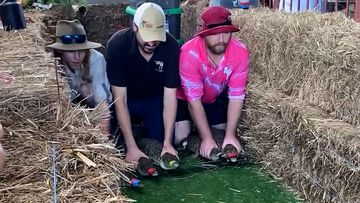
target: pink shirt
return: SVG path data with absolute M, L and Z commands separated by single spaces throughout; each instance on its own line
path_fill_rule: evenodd
M 204 103 L 213 103 L 221 92 L 228 86 L 228 95 L 229 99 L 244 99 L 245 95 L 245 88 L 248 76 L 249 53 L 245 45 L 232 37 L 225 52 L 224 56 L 219 63 L 219 67 L 215 69 L 211 64 L 211 63 L 208 59 L 205 47 L 204 40 L 200 37 L 196 37 L 183 45 L 181 49 L 179 70 L 180 68 L 181 86 L 177 92 L 177 97 L 190 102 L 200 99 Z

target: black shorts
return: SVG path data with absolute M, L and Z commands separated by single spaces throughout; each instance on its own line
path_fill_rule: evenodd
M 210 126 L 215 125 L 222 124 L 227 122 L 227 111 L 228 101 L 227 94 L 221 94 L 216 100 L 214 103 L 203 103 L 203 105 L 207 118 L 208 122 Z M 176 121 L 181 121 L 188 120 L 192 121 L 189 111 L 188 106 L 188 102 L 184 100 L 178 99 L 178 103 Z

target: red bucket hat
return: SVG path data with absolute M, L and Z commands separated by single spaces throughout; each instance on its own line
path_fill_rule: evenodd
M 230 19 L 231 14 L 230 11 L 223 7 L 219 6 L 213 6 L 208 8 L 202 12 L 201 17 L 202 22 L 201 23 L 201 27 L 195 35 L 195 37 L 198 36 L 203 37 L 216 34 L 223 33 L 232 32 L 236 32 L 240 31 L 240 29 L 232 24 L 231 17 Z

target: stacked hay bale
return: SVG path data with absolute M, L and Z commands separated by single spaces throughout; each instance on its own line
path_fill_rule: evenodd
M 15 32 L 0 31 L 1 42 L 0 47 L 0 72 L 12 75 L 16 78 L 14 83 L 0 86 L 0 122 L 5 129 L 5 138 L 1 142 L 7 154 L 6 167 L 4 173 L 0 174 L 0 202 L 48 202 L 55 198 L 62 202 L 108 202 L 112 201 L 121 202 L 126 200 L 118 190 L 119 173 L 123 170 L 127 170 L 127 166 L 120 157 L 119 153 L 100 132 L 94 125 L 101 117 L 101 112 L 85 110 L 79 107 L 72 107 L 64 93 L 66 89 L 62 80 L 56 81 L 55 61 L 50 54 L 45 51 L 44 46 L 47 42 L 42 38 L 41 31 L 45 29 L 41 23 L 43 16 L 35 14 L 30 14 L 35 23 L 29 23 L 27 29 Z
M 309 200 L 316 202 L 358 202 L 360 191 L 360 139 L 359 135 L 360 109 L 360 87 L 360 25 L 340 14 L 330 14 L 318 15 L 314 13 L 288 14 L 277 11 L 273 12 L 266 9 L 246 11 L 234 11 L 236 23 L 242 27 L 242 31 L 238 35 L 249 47 L 251 54 L 251 69 L 247 107 L 247 116 L 246 125 L 250 129 L 247 133 L 248 141 L 258 157 L 270 171 Z
M 130 27 L 130 15 L 126 14 L 125 10 L 128 4 L 120 3 L 119 4 L 101 5 L 91 5 L 87 6 L 87 11 L 83 14 L 76 12 L 76 18 L 79 19 L 84 26 L 88 34 L 89 39 L 96 42 L 101 43 L 105 47 L 107 42 L 114 33 L 126 27 Z M 104 53 L 105 49 L 104 48 L 99 50 Z
M 182 8 L 183 12 L 181 16 L 181 34 L 180 32 L 181 37 L 185 42 L 192 38 L 195 33 L 196 33 L 197 29 L 197 22 L 200 14 L 204 8 L 208 6 L 209 2 L 209 0 L 188 0 L 183 3 L 182 3 L 180 7 Z

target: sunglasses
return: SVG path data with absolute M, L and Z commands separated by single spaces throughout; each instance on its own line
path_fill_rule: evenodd
M 86 40 L 86 35 L 63 35 L 59 37 L 59 38 L 63 44 L 81 43 L 84 43 Z

